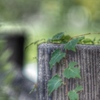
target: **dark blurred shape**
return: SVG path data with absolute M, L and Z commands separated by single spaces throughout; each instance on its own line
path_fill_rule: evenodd
M 23 61 L 24 53 L 23 48 L 24 50 L 25 36 L 25 32 L 20 31 L 22 32 L 17 31 L 19 32 L 14 31 L 16 32 L 12 31 L 14 32 L 9 33 L 11 32 L 4 32 L 0 34 L 0 38 L 1 40 L 5 40 L 6 41 L 5 46 L 6 51 L 8 49 L 9 49 L 11 53 L 11 55 L 8 60 L 9 61 L 15 65 L 15 67 L 17 67 L 21 69 L 22 69 L 23 65 Z
M 9 35 L 6 37 L 7 43 L 7 48 L 11 49 L 12 53 L 11 58 L 10 56 L 9 60 L 14 63 L 15 66 L 21 69 L 22 69 L 23 65 L 23 54 L 24 52 L 23 51 L 25 39 L 25 36 L 23 35 L 17 34 L 13 34 L 15 35 Z

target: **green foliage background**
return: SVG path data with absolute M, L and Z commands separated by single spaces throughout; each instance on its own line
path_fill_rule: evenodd
M 32 42 L 42 38 L 47 38 L 52 36 L 57 33 L 61 32 L 65 32 L 67 34 L 75 35 L 79 34 L 88 33 L 88 32 L 92 33 L 96 33 L 100 31 L 100 8 L 100 0 L 77 0 L 8 0 L 0 0 L 0 26 L 1 24 L 0 30 L 8 28 L 13 28 L 11 27 L 17 28 L 15 27 L 19 28 L 20 27 L 26 29 L 28 33 L 27 38 L 26 46 Z M 25 61 L 26 62 L 33 62 L 33 50 L 34 52 L 34 56 L 35 56 L 37 51 L 36 50 L 35 51 L 36 47 L 30 46 L 25 52 L 25 53 L 27 57 Z M 100 37 L 97 35 L 91 35 L 91 38 L 98 37 Z

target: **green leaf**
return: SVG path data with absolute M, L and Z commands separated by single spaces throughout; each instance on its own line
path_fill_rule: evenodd
M 63 73 L 64 77 L 69 78 L 67 79 L 74 78 L 81 78 L 80 73 L 80 68 L 78 67 L 73 67 L 78 64 L 75 62 L 70 62 L 68 68 L 65 69 Z
M 47 40 L 47 42 L 60 42 L 63 37 L 64 37 L 64 32 L 59 32 L 61 33 L 58 33 L 52 37 L 52 38 Z
M 83 36 L 78 38 L 80 42 L 81 41 L 86 38 Z
M 85 38 L 82 42 L 85 44 L 93 44 L 94 43 L 93 40 L 89 39 L 90 38 Z
M 71 90 L 73 91 L 68 92 L 68 96 L 70 100 L 78 100 L 79 99 L 78 95 L 75 90 Z
M 83 43 L 82 40 L 86 38 L 83 36 L 79 38 L 79 40 L 78 44 L 82 44 Z
M 67 43 L 72 37 L 68 35 L 65 35 L 61 38 L 60 43 Z
M 84 89 L 82 88 L 84 87 L 80 86 L 76 85 L 78 86 L 75 88 L 76 93 L 77 92 L 78 92 Z
M 62 58 L 65 57 L 66 54 L 62 52 L 58 49 L 57 49 L 52 53 L 50 63 L 49 61 L 50 66 L 50 70 L 56 63 L 59 63 Z
M 75 89 L 68 92 L 68 96 L 70 100 L 79 100 L 79 96 L 77 92 L 81 91 L 82 90 L 83 90 L 82 86 L 77 86 Z
M 50 96 L 52 92 L 60 87 L 63 83 L 61 78 L 57 75 L 54 76 L 49 80 L 47 85 L 48 89 L 48 92 Z
M 66 43 L 64 47 L 65 49 L 75 51 L 75 47 L 76 45 L 80 40 L 80 38 L 76 38 L 71 40 L 67 43 Z
M 59 40 L 64 36 L 64 32 L 61 32 L 53 36 L 52 40 L 56 40 L 54 41 Z

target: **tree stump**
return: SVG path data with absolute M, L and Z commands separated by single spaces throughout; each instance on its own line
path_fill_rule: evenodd
M 62 44 L 54 44 L 48 43 L 50 44 L 45 43 L 44 44 L 40 44 L 38 47 L 38 85 L 37 96 L 37 100 L 69 100 L 67 94 L 66 96 L 66 92 L 67 92 L 75 88 L 77 84 L 79 84 L 83 86 L 83 90 L 80 92 L 79 93 L 79 100 L 100 100 L 100 45 L 77 45 L 76 48 L 76 52 L 68 51 L 66 53 L 67 58 L 66 60 L 62 60 L 60 63 L 55 65 L 52 70 L 50 70 L 49 65 L 50 58 L 53 51 L 54 50 L 58 48 L 62 50 L 63 50 L 64 45 Z M 70 79 L 68 80 L 64 78 L 63 77 L 62 73 L 65 68 L 68 67 L 68 63 L 71 61 L 76 61 L 80 67 L 81 75 L 81 79 Z M 66 86 L 62 86 L 57 90 L 54 91 L 50 97 L 48 94 L 47 85 L 48 81 L 52 76 L 56 74 L 57 72 L 63 79 L 67 84 Z

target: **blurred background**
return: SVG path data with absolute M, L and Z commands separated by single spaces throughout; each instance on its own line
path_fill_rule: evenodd
M 37 82 L 37 68 L 36 59 L 33 59 L 36 57 L 37 53 L 37 49 L 36 45 L 30 45 L 26 50 L 25 47 L 37 40 L 46 39 L 42 41 L 44 42 L 55 34 L 60 32 L 64 32 L 65 34 L 74 35 L 82 34 L 87 33 L 99 33 L 100 31 L 100 0 L 8 0 L 0 0 L 0 100 L 35 100 L 35 94 L 33 91 L 30 95 L 29 93 Z M 86 37 L 93 38 L 100 38 L 100 34 L 93 34 Z

